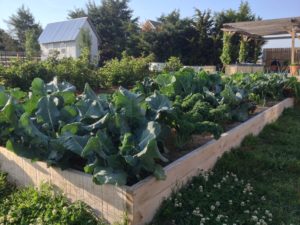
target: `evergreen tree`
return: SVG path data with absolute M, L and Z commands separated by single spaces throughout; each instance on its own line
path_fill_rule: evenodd
M 0 29 L 0 51 L 18 51 L 18 42 L 15 40 L 7 33 L 2 29 Z
M 16 13 L 9 17 L 9 20 L 5 22 L 7 23 L 13 36 L 17 39 L 19 43 L 21 48 L 25 49 L 25 34 L 27 30 L 34 30 L 37 36 L 42 32 L 42 28 L 41 28 L 40 24 L 36 23 L 34 18 L 32 14 L 29 9 L 22 5 L 17 11 Z

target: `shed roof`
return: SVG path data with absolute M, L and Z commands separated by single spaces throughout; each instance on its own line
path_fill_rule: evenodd
M 84 25 L 86 21 L 88 21 L 99 40 L 99 38 L 93 26 L 89 20 L 88 17 L 80 17 L 82 18 L 78 18 L 60 22 L 51 23 L 47 25 L 41 35 L 40 35 L 38 40 L 40 44 L 52 43 L 56 42 L 75 41 L 77 37 L 79 34 L 81 29 Z
M 155 29 L 162 25 L 162 23 L 157 21 L 149 20 L 148 20 L 153 26 Z
M 251 36 L 261 36 L 272 35 L 287 34 L 293 28 L 297 31 L 295 32 L 300 32 L 300 17 L 293 17 L 291 18 L 273 19 L 257 21 L 240 22 L 232 23 L 227 23 L 223 25 L 223 30 L 226 31 L 231 31 L 244 34 Z

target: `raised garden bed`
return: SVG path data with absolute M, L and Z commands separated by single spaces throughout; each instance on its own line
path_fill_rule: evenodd
M 125 186 L 119 187 L 111 185 L 97 185 L 92 182 L 91 176 L 75 170 L 62 170 L 50 167 L 49 169 L 45 162 L 31 162 L 30 160 L 22 158 L 4 148 L 0 148 L 0 164 L 1 170 L 9 172 L 11 179 L 20 185 L 32 185 L 37 186 L 43 181 L 49 181 L 63 191 L 72 201 L 81 200 L 89 205 L 105 219 L 111 223 L 122 221 L 126 214 L 131 225 L 141 225 L 150 221 L 164 198 L 168 197 L 175 188 L 183 184 L 192 177 L 198 174 L 200 170 L 207 170 L 213 167 L 218 158 L 225 152 L 239 145 L 246 135 L 252 134 L 256 135 L 262 130 L 265 125 L 274 121 L 279 117 L 285 108 L 292 107 L 294 103 L 293 98 L 288 98 L 262 112 L 245 122 L 223 134 L 219 140 L 212 140 L 171 163 L 164 168 L 167 178 L 163 181 L 158 181 L 153 177 L 149 177 L 131 186 Z
M 238 73 L 255 73 L 259 72 L 260 73 L 264 72 L 264 67 L 263 65 L 253 64 L 234 64 L 230 65 L 227 65 L 225 68 L 225 74 L 228 75 L 232 75 Z

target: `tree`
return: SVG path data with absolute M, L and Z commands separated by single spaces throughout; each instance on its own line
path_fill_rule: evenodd
M 25 34 L 27 30 L 34 30 L 37 36 L 42 32 L 42 28 L 41 28 L 40 24 L 36 23 L 34 18 L 32 14 L 29 9 L 22 5 L 17 11 L 16 13 L 9 17 L 9 20 L 5 22 L 7 23 L 13 36 L 17 39 L 22 49 L 23 48 L 25 47 Z
M 73 19 L 82 17 L 86 17 L 87 16 L 86 12 L 82 9 L 79 8 L 75 8 L 75 9 L 68 12 L 68 19 Z
M 215 54 L 216 54 L 214 46 L 214 40 L 212 34 L 213 25 L 214 21 L 212 16 L 211 15 L 211 11 L 203 11 L 203 12 L 198 9 L 195 9 L 195 14 L 193 18 L 193 26 L 196 30 L 197 31 L 197 35 L 194 39 L 196 43 L 195 44 L 193 50 L 194 48 L 196 58 L 194 64 L 199 65 L 206 65 L 213 64 L 214 60 L 213 59 Z
M 197 34 L 196 29 L 192 25 L 192 20 L 188 18 L 180 19 L 180 12 L 176 10 L 167 15 L 162 15 L 158 20 L 161 24 L 158 30 L 145 31 L 141 33 L 140 44 L 141 51 L 145 54 L 149 54 L 153 53 L 158 61 L 166 61 L 172 56 L 178 57 L 182 62 L 187 65 L 192 64 L 195 60 L 193 51 L 195 51 L 195 47 L 193 49 L 194 39 Z
M 37 30 L 27 30 L 25 33 L 25 49 L 26 57 L 30 59 L 31 58 L 37 55 L 40 50 L 40 46 L 37 39 L 38 39 L 38 37 L 36 31 Z
M 16 40 L 15 40 L 7 33 L 2 29 L 0 29 L 0 51 L 17 51 L 18 49 L 18 44 Z
M 77 9 L 74 11 L 69 12 L 69 17 L 73 16 L 72 18 L 83 15 L 83 11 L 89 17 L 95 26 L 97 33 L 101 40 L 100 49 L 100 57 L 101 63 L 108 60 L 116 57 L 120 58 L 123 51 L 127 52 L 134 56 L 139 54 L 136 43 L 139 27 L 138 29 L 137 18 L 133 18 L 132 11 L 128 5 L 129 0 L 102 0 L 101 5 L 96 5 L 94 1 L 89 1 L 86 5 L 86 10 L 81 9 Z

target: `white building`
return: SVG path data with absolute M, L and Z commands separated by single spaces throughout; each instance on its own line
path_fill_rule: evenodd
M 48 24 L 40 36 L 38 40 L 41 47 L 41 56 L 42 60 L 47 59 L 51 52 L 58 51 L 59 53 L 58 58 L 69 57 L 77 58 L 81 55 L 80 42 L 80 32 L 83 30 L 87 31 L 90 35 L 91 44 L 91 48 L 90 50 L 92 59 L 97 60 L 99 55 L 98 53 L 99 41 L 100 40 L 93 25 L 90 20 L 86 16 L 81 18 L 73 19 L 65 21 L 52 23 Z

